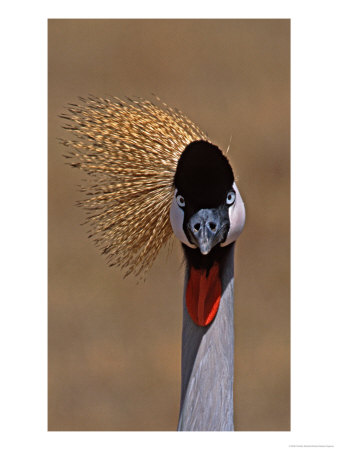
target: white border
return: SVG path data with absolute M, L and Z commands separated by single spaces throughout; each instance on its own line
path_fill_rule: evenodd
M 6 440 L 5 449 L 38 448 L 51 449 L 98 448 L 102 449 L 130 445 L 151 447 L 181 445 L 199 448 L 216 445 L 232 449 L 242 448 L 279 449 L 293 444 L 314 445 L 336 444 L 336 383 L 337 337 L 335 333 L 337 313 L 337 180 L 337 28 L 334 1 L 309 2 L 222 2 L 217 1 L 201 2 L 167 2 L 161 6 L 153 2 L 63 1 L 43 3 L 15 2 L 2 13 L 3 22 L 1 28 L 2 58 L 2 173 L 1 177 L 2 209 L 1 231 L 3 268 L 2 273 L 1 378 L 2 440 Z M 46 228 L 47 132 L 47 17 L 51 18 L 72 17 L 114 17 L 292 18 L 292 432 L 278 433 L 103 433 L 97 432 L 47 433 L 46 409 L 47 395 L 47 347 L 46 343 L 47 317 L 47 232 Z

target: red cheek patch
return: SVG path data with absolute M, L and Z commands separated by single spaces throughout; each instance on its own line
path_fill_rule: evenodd
M 221 297 L 222 290 L 218 263 L 215 263 L 209 271 L 208 278 L 206 275 L 206 270 L 194 269 L 192 266 L 190 269 L 189 278 L 186 291 L 186 305 L 190 316 L 195 323 L 200 326 L 207 326 L 215 317 L 218 310 Z

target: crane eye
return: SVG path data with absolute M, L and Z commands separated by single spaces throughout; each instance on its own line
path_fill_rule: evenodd
M 226 200 L 227 205 L 229 205 L 229 206 L 233 204 L 235 200 L 236 196 L 235 192 L 233 191 L 229 191 L 227 195 Z
M 177 202 L 180 207 L 184 207 L 185 205 L 185 201 L 182 195 L 177 195 L 176 198 Z

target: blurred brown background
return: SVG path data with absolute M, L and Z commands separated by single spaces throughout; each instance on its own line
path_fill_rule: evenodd
M 123 279 L 119 270 L 109 268 L 80 225 L 84 217 L 82 211 L 73 205 L 81 197 L 76 187 L 84 174 L 66 166 L 56 137 L 70 137 L 60 127 L 62 121 L 57 117 L 67 102 L 76 102 L 76 96 L 137 95 L 148 97 L 153 92 L 169 105 L 178 107 L 208 133 L 212 142 L 225 149 L 232 138 L 229 156 L 246 206 L 247 216 L 246 227 L 236 246 L 235 313 L 235 430 L 290 430 L 290 303 L 289 231 L 290 47 L 290 20 L 49 20 L 49 430 L 175 430 L 178 422 L 180 383 L 180 350 L 183 277 L 182 254 L 178 242 L 171 253 L 164 250 L 150 272 L 146 282 L 138 284 L 134 278 Z

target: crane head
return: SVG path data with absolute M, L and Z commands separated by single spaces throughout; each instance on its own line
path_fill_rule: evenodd
M 80 189 L 86 196 L 77 203 L 82 206 L 87 216 L 85 222 L 88 229 L 88 234 L 106 257 L 109 265 L 122 267 L 126 275 L 131 273 L 144 278 L 160 250 L 170 239 L 173 231 L 188 250 L 198 250 L 199 255 L 204 258 L 211 255 L 213 251 L 236 240 L 244 224 L 244 206 L 235 183 L 232 170 L 227 159 L 218 148 L 207 141 L 207 135 L 181 112 L 170 107 L 156 98 L 155 102 L 137 97 L 124 99 L 91 97 L 85 98 L 80 97 L 78 103 L 70 103 L 61 118 L 66 120 L 65 127 L 76 139 L 61 139 L 69 165 L 82 170 L 87 175 Z
M 217 246 L 223 247 L 235 241 L 243 229 L 245 221 L 245 210 L 243 201 L 235 182 L 233 172 L 228 160 L 218 147 L 206 141 L 201 140 L 190 143 L 183 152 L 178 162 L 174 180 L 175 191 L 170 212 L 170 219 L 173 231 L 176 236 L 182 243 L 191 248 L 198 248 L 202 255 L 208 255 L 213 248 Z

